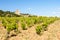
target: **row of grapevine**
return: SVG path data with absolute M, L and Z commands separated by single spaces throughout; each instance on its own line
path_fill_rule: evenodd
M 49 24 L 55 22 L 53 21 L 60 19 L 56 17 L 45 17 L 39 16 L 41 17 L 0 17 L 0 22 L 1 20 L 4 27 L 5 28 L 6 28 L 8 32 L 12 31 L 13 30 L 18 30 L 18 26 L 19 28 L 18 23 L 18 21 L 21 25 L 21 28 L 24 30 L 28 28 L 34 26 L 32 25 L 43 23 L 42 25 L 38 25 L 36 28 L 36 32 L 39 34 L 41 31 L 42 30 L 46 30 L 46 29 Z
M 50 24 L 59 19 L 60 19 L 60 18 L 54 17 L 41 17 L 43 18 L 40 17 L 42 21 L 42 25 L 38 25 L 36 28 L 36 32 L 37 34 L 41 34 L 42 31 L 46 31 L 49 24 Z

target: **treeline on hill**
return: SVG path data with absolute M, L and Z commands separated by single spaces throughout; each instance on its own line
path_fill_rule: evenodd
M 27 13 L 20 13 L 20 15 L 15 14 L 15 12 L 7 11 L 0 10 L 0 17 L 26 17 L 24 16 L 28 17 L 26 16 L 30 17 L 35 16 L 37 15 L 31 15 Z
M 0 10 L 0 17 L 20 17 L 20 15 L 18 15 L 13 12 L 8 11 L 4 11 Z

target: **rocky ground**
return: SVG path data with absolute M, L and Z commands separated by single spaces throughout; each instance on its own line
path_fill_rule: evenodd
M 41 35 L 36 34 L 36 30 L 35 29 L 37 25 L 31 26 L 33 27 L 26 29 L 28 30 L 21 30 L 21 26 L 20 28 L 19 26 L 21 33 L 19 33 L 15 36 L 12 36 L 7 39 L 6 38 L 7 33 L 6 29 L 3 28 L 5 27 L 0 26 L 0 40 L 60 40 L 60 20 L 59 20 L 57 21 L 56 21 L 48 26 L 48 30 L 43 32 L 43 34 Z M 16 34 L 13 32 L 11 32 L 11 34 Z

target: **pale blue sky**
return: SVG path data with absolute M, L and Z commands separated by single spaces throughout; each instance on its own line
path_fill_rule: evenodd
M 60 0 L 0 0 L 0 10 L 8 11 L 6 10 L 12 11 L 16 11 L 14 10 L 18 9 L 23 13 L 28 13 L 33 15 L 37 15 L 48 16 L 60 16 Z

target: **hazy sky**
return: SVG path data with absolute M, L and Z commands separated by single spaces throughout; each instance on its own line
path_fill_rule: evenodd
M 51 16 L 60 16 L 60 0 L 0 0 L 0 10 L 1 10 L 7 11 L 5 10 L 14 11 L 17 9 L 18 9 L 23 13 L 29 13 L 34 15 L 38 15 Z

